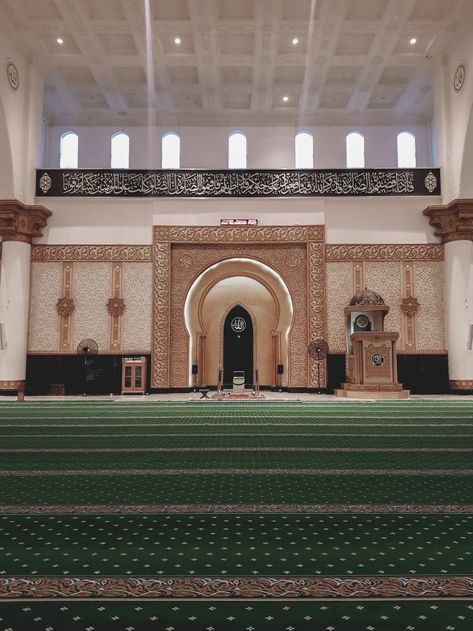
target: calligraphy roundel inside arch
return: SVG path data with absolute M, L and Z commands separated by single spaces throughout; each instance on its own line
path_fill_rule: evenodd
M 308 388 L 317 386 L 317 376 L 312 362 L 308 362 L 306 351 L 308 340 L 325 336 L 325 259 L 324 226 L 273 226 L 255 227 L 250 230 L 245 227 L 235 226 L 226 228 L 211 226 L 155 226 L 153 233 L 153 315 L 151 387 L 158 389 L 189 387 L 189 338 L 184 319 L 184 307 L 187 295 L 195 279 L 212 265 L 238 256 L 261 262 L 280 275 L 290 294 L 293 306 L 293 319 L 288 341 L 289 353 L 286 374 L 288 387 Z M 301 262 L 297 267 L 287 267 L 288 256 Z M 321 385 L 326 383 L 325 363 L 321 368 Z M 193 266 L 178 265 L 184 258 L 193 260 Z
M 230 326 L 233 332 L 238 334 L 243 332 L 246 328 L 246 322 L 245 318 L 241 316 L 231 318 Z

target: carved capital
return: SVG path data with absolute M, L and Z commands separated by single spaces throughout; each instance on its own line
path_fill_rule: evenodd
M 17 200 L 0 200 L 0 234 L 3 238 L 3 241 L 18 241 L 27 243 L 31 243 L 33 237 L 38 237 L 42 236 L 42 229 L 46 226 L 47 220 L 53 213 L 43 206 L 37 205 L 26 205 Z
M 441 237 L 444 243 L 459 240 L 469 240 L 473 241 L 473 199 L 458 199 L 452 201 L 448 205 L 430 206 L 423 211 L 423 214 L 429 217 L 429 224 L 434 227 L 434 235 Z

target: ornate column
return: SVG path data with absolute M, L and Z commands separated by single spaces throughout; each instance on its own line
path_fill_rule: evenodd
M 0 391 L 17 391 L 19 399 L 23 400 L 26 370 L 27 340 L 30 290 L 30 272 L 31 242 L 33 237 L 40 236 L 48 218 L 52 213 L 43 206 L 26 205 L 16 200 L 0 200 L 0 234 L 2 238 L 2 248 L 0 290 L 0 317 L 1 329 L 0 352 Z
M 441 237 L 444 244 L 445 261 L 444 266 L 444 284 L 445 320 L 449 367 L 449 385 L 452 390 L 473 391 L 473 315 L 473 199 L 454 200 L 445 206 L 430 206 L 423 211 L 428 216 L 430 225 L 434 227 L 434 234 Z

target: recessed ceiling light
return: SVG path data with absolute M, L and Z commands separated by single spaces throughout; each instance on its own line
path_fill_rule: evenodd
M 58 44 L 62 45 L 64 43 L 64 39 L 60 37 L 59 36 L 56 40 Z
M 289 100 L 289 96 L 286 95 L 282 97 L 283 102 L 288 102 Z
M 174 42 L 176 45 L 180 45 L 181 43 L 181 39 L 180 37 L 176 37 L 174 38 Z
M 417 42 L 417 38 L 414 37 L 409 40 L 410 45 L 415 45 Z
M 299 39 L 296 37 L 295 36 L 292 40 L 292 44 L 295 46 L 299 44 Z

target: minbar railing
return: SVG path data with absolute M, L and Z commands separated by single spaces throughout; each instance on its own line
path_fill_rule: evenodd
M 440 169 L 428 168 L 413 169 L 367 169 L 277 170 L 209 170 L 193 169 L 159 170 L 81 169 L 41 169 L 36 172 L 36 197 L 185 197 L 189 198 L 236 197 L 339 197 L 362 196 L 440 196 Z

